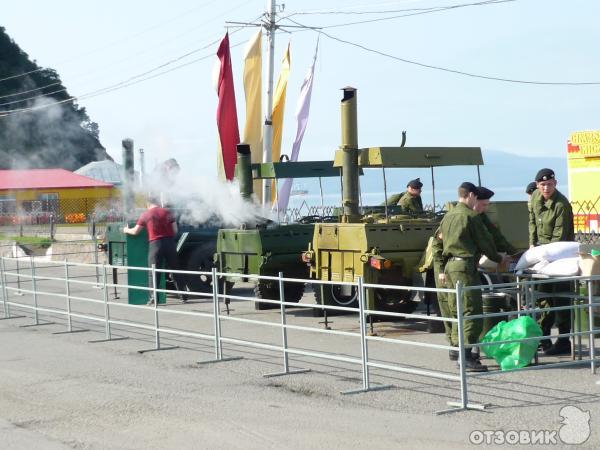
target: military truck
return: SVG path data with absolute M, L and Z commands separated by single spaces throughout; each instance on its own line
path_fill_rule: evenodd
M 387 285 L 422 286 L 425 281 L 417 269 L 429 239 L 440 224 L 443 213 L 434 209 L 419 215 L 399 212 L 385 205 L 362 214 L 359 208 L 359 179 L 357 175 L 360 168 L 380 168 L 385 176 L 385 168 L 430 168 L 433 176 L 434 167 L 459 165 L 480 167 L 483 161 L 480 147 L 379 147 L 359 148 L 357 134 L 356 89 L 344 87 L 344 96 L 341 103 L 342 127 L 342 144 L 336 152 L 334 166 L 342 168 L 343 188 L 343 200 L 341 220 L 337 223 L 320 223 L 315 226 L 312 242 L 302 258 L 310 265 L 310 277 L 317 280 L 354 282 L 361 275 L 366 283 Z M 407 313 L 413 312 L 417 305 L 414 292 L 380 288 L 366 290 L 367 309 Z M 348 285 L 321 285 L 315 292 L 317 303 L 339 306 L 357 306 L 357 289 Z M 526 209 L 525 202 L 520 202 L 522 207 Z
M 250 274 L 272 276 L 277 276 L 278 272 L 283 272 L 286 277 L 307 279 L 309 270 L 301 258 L 302 253 L 312 239 L 315 221 L 337 220 L 331 217 L 315 216 L 307 216 L 294 223 L 279 223 L 275 221 L 267 221 L 258 224 L 246 225 L 240 228 L 219 230 L 217 238 L 217 249 L 214 261 L 220 272 L 235 274 Z M 252 180 L 271 179 L 340 177 L 340 169 L 333 166 L 333 161 L 276 162 L 250 165 L 249 148 L 246 144 L 239 144 L 238 149 L 238 161 L 236 167 L 236 175 L 239 182 L 242 196 L 250 201 L 252 196 Z M 262 299 L 279 299 L 279 287 L 277 281 L 261 280 L 256 282 L 254 289 L 256 297 Z M 298 302 L 302 297 L 305 286 L 300 283 L 286 283 L 284 288 L 286 302 Z M 226 282 L 233 283 L 242 281 L 239 276 L 224 276 Z M 270 303 L 255 302 L 256 309 L 266 309 L 272 307 Z

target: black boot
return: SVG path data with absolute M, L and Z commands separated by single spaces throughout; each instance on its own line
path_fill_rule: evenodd
M 549 339 L 542 339 L 539 344 L 538 349 L 539 351 L 543 351 L 544 352 L 551 348 L 552 346 L 552 341 Z
M 487 372 L 488 370 L 487 366 L 481 364 L 480 360 L 474 357 L 470 349 L 465 349 L 465 370 L 468 372 Z M 460 367 L 460 363 L 456 366 Z
M 545 350 L 544 354 L 548 356 L 567 355 L 571 355 L 571 343 L 569 339 L 570 338 L 562 337 L 558 338 L 554 345 L 546 350 Z
M 452 361 L 458 361 L 459 357 L 459 352 L 455 350 L 449 350 L 449 359 Z

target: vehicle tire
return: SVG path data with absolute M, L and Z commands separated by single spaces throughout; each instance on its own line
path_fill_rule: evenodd
M 279 289 L 279 285 L 276 281 L 270 280 L 260 281 L 254 287 L 255 298 L 256 297 L 260 299 L 275 300 L 280 300 Z M 284 287 L 285 302 L 297 303 L 301 300 L 305 288 L 305 284 L 297 283 L 288 283 Z M 255 302 L 255 310 L 262 310 L 279 308 L 279 305 L 270 303 L 259 302 Z
M 215 250 L 215 246 L 212 244 L 205 244 L 191 251 L 185 264 L 186 270 L 206 272 L 210 272 L 214 266 L 213 257 Z M 193 292 L 208 293 L 212 293 L 212 277 L 208 275 L 186 275 L 186 282 L 189 291 Z
M 356 287 L 354 286 L 344 290 L 341 285 L 325 285 L 313 284 L 313 288 L 315 296 L 316 303 L 322 305 L 358 308 L 358 295 Z M 325 309 L 314 308 L 313 313 L 313 317 L 323 317 Z M 342 311 L 328 310 L 328 315 L 336 315 L 345 314 L 346 312 Z
M 396 312 L 408 314 L 412 313 L 420 303 L 415 301 L 415 291 L 407 291 L 391 289 L 379 288 L 374 290 L 375 302 L 375 309 L 388 312 Z M 387 271 L 385 275 L 377 281 L 377 284 L 384 284 L 403 286 L 414 286 L 414 282 L 403 276 L 399 269 L 395 270 L 392 267 L 392 270 Z M 391 320 L 388 316 L 386 320 Z

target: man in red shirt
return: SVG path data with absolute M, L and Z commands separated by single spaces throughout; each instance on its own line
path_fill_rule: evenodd
M 172 214 L 168 209 L 160 207 L 155 199 L 149 198 L 147 202 L 147 210 L 142 214 L 133 228 L 131 228 L 126 225 L 123 230 L 125 234 L 135 235 L 139 234 L 144 226 L 147 230 L 149 243 L 148 258 L 148 268 L 154 264 L 156 268 L 162 268 L 163 263 L 166 262 L 167 267 L 174 270 L 178 270 L 179 266 L 178 259 L 174 237 L 177 232 L 177 224 Z M 173 273 L 173 277 L 177 291 L 184 291 L 186 285 L 184 275 L 177 273 Z M 161 272 L 156 272 L 156 286 L 159 286 Z M 180 294 L 180 298 L 184 304 L 188 299 L 187 294 Z M 152 294 L 148 305 L 153 304 L 155 300 Z M 152 287 L 152 276 L 150 272 L 149 281 L 149 286 Z

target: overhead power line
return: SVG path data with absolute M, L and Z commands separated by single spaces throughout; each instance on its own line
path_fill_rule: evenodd
M 167 74 L 198 62 L 216 56 L 212 53 L 184 63 L 155 74 L 142 78 L 134 80 L 135 77 L 131 77 L 130 79 L 89 92 L 78 96 L 74 96 L 58 101 L 30 107 L 4 111 L 0 111 L 0 118 L 21 113 L 32 112 L 67 103 L 85 100 L 109 93 L 135 85 Z M 246 43 L 242 41 L 230 46 L 230 48 L 236 48 Z M 149 72 L 145 72 L 147 75 Z
M 441 6 L 437 6 L 422 8 L 408 8 L 384 10 L 351 11 L 345 11 L 340 9 L 330 10 L 295 11 L 292 11 L 287 15 L 281 18 L 291 17 L 299 15 L 366 15 L 391 14 L 405 12 L 418 12 L 420 11 L 425 12 L 464 7 L 469 6 L 477 6 L 492 3 L 502 3 L 510 1 L 518 1 L 516 0 L 489 0 L 487 1 L 482 1 L 474 3 Z
M 429 69 L 451 73 L 458 75 L 469 77 L 509 83 L 533 85 L 562 86 L 587 86 L 600 85 L 600 81 L 550 81 L 528 80 L 501 77 L 492 75 L 480 74 L 429 64 L 403 58 L 354 42 L 337 37 L 319 29 L 307 27 L 313 31 L 319 33 L 328 38 L 335 41 L 358 48 L 364 51 L 368 52 L 401 62 Z M 288 18 L 288 20 L 298 25 L 303 25 L 292 19 Z
M 144 29 L 134 34 L 112 42 L 103 46 L 82 54 L 63 60 L 62 63 L 71 62 L 114 46 L 133 39 L 145 34 L 150 31 L 154 30 L 188 15 L 192 12 L 206 7 L 215 2 L 215 0 L 211 0 L 200 5 L 185 11 L 175 16 Z M 37 69 L 5 77 L 0 79 L 0 83 L 10 80 L 22 77 L 49 69 L 45 67 L 38 67 Z M 246 0 L 236 6 L 235 8 L 229 9 L 220 15 L 226 14 L 250 2 L 250 0 Z M 197 25 L 194 29 L 198 27 Z
M 485 6 L 504 3 L 513 2 L 518 0 L 485 0 L 485 1 L 436 7 L 417 9 L 398 10 L 403 12 L 410 11 L 414 11 L 404 14 L 385 17 L 381 17 L 351 22 L 329 25 L 325 25 L 313 28 L 327 29 L 328 28 L 337 28 L 370 23 L 385 21 L 408 17 L 434 13 L 462 8 L 478 6 Z M 291 14 L 283 18 L 290 18 L 295 14 Z

